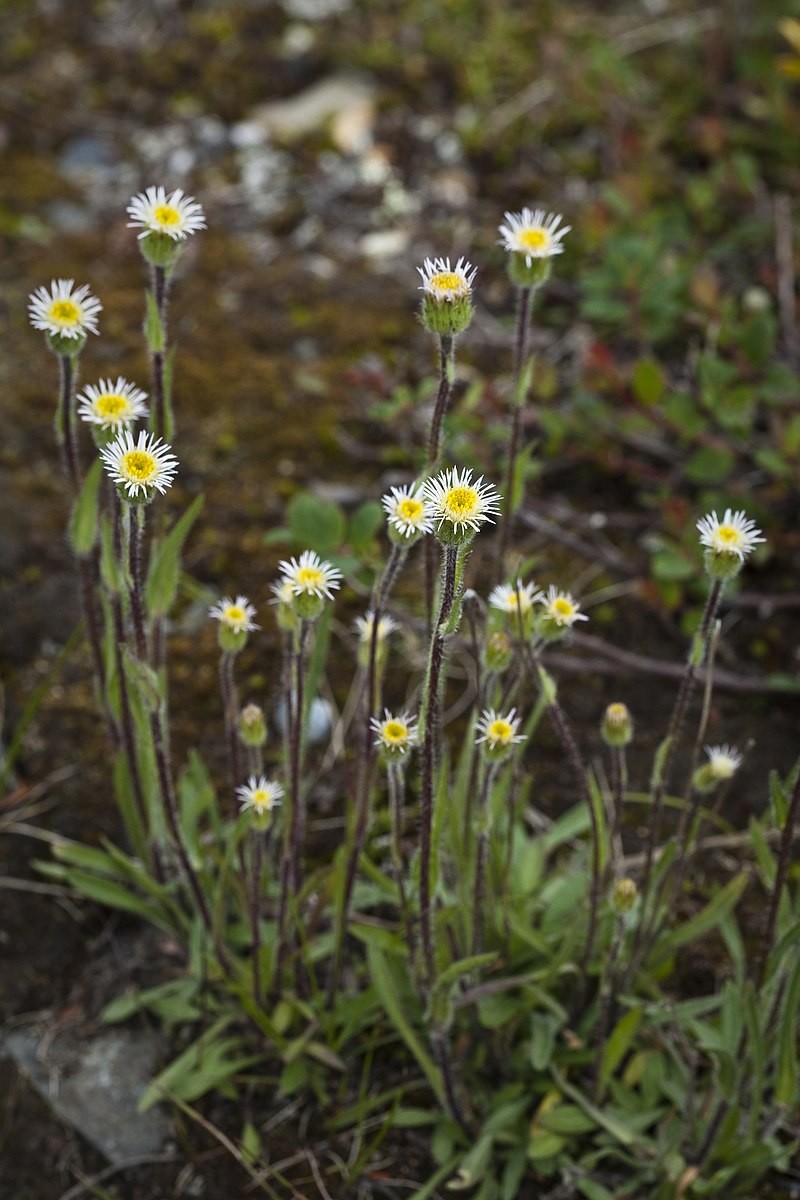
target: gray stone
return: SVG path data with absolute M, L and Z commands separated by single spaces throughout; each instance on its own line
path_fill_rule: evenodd
M 19 1069 L 59 1117 L 77 1130 L 115 1166 L 129 1159 L 156 1153 L 171 1134 L 171 1128 L 163 1110 L 157 1105 L 144 1114 L 137 1113 L 137 1101 L 157 1070 L 158 1045 L 155 1039 L 143 1032 L 126 1030 L 102 1032 L 88 1036 L 68 1027 L 54 1037 L 38 1026 L 14 1029 L 5 1035 L 2 1045 Z

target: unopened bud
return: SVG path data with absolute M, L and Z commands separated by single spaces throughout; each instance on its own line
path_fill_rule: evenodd
M 633 734 L 633 727 L 630 712 L 625 704 L 617 702 L 609 705 L 605 711 L 601 728 L 601 734 L 604 741 L 610 747 L 624 747 L 631 741 Z

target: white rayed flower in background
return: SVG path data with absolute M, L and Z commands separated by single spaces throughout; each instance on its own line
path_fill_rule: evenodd
M 97 385 L 87 385 L 76 398 L 78 402 L 77 414 L 86 422 L 106 430 L 116 430 L 148 415 L 148 408 L 146 404 L 147 394 L 142 390 L 122 377 L 118 377 L 115 384 L 109 379 L 101 379 Z
M 463 258 L 459 258 L 455 266 L 451 267 L 449 258 L 425 258 L 423 267 L 416 267 L 422 279 L 420 289 L 439 303 L 468 300 L 471 295 L 473 282 L 478 270 Z
M 140 239 L 152 233 L 165 235 L 176 241 L 184 240 L 190 235 L 206 227 L 202 206 L 192 197 L 185 196 L 179 187 L 168 196 L 163 186 L 148 188 L 132 198 L 126 210 L 131 219 L 128 223 L 128 228 L 141 228 Z
M 209 609 L 209 617 L 218 620 L 230 631 L 237 634 L 245 632 L 251 632 L 260 628 L 253 620 L 256 613 L 255 606 L 243 595 L 238 595 L 235 600 L 227 596 Z
M 559 226 L 563 218 L 560 214 L 546 214 L 543 209 L 532 210 L 525 206 L 520 213 L 505 212 L 505 224 L 499 225 L 500 242 L 506 250 L 524 256 L 527 266 L 531 266 L 534 258 L 549 258 L 564 251 L 560 240 L 571 230 L 570 226 Z
M 389 615 L 379 617 L 376 628 L 374 614 L 370 609 L 364 617 L 357 617 L 354 622 L 359 640 L 357 652 L 357 661 L 362 668 L 369 669 L 371 665 L 380 673 L 384 667 L 388 651 L 387 639 L 391 633 L 398 629 L 397 622 Z M 373 657 L 373 636 L 374 638 L 374 660 Z
M 512 708 L 507 714 L 501 714 L 492 707 L 483 711 L 474 728 L 476 733 L 475 744 L 483 746 L 487 757 L 495 759 L 505 757 L 511 750 L 513 745 L 526 740 L 524 735 L 518 733 L 521 720 L 516 714 L 516 709 Z
M 286 577 L 269 586 L 276 599 L 270 603 L 279 604 L 291 604 L 295 594 L 294 586 L 290 578 Z
M 284 578 L 279 583 L 290 585 L 293 597 L 310 596 L 333 599 L 333 591 L 341 586 L 341 572 L 329 562 L 322 560 L 316 552 L 309 550 L 303 552 L 298 560 L 293 557 L 289 560 L 281 561 L 278 566 Z
M 405 488 L 392 487 L 389 492 L 382 497 L 382 504 L 387 515 L 389 528 L 404 539 L 411 539 L 433 531 L 433 524 L 430 514 L 430 509 L 425 499 L 423 489 L 413 485 Z
M 387 758 L 402 758 L 418 741 L 418 732 L 416 719 L 406 712 L 395 715 L 385 708 L 383 718 L 371 718 L 370 725 L 376 736 L 374 744 Z
M 429 503 L 438 536 L 444 541 L 463 541 L 478 531 L 484 523 L 494 523 L 494 517 L 498 515 L 500 497 L 494 485 L 483 482 L 483 475 L 473 482 L 471 469 L 460 469 L 453 467 L 426 481 L 423 486 L 424 497 Z
M 236 791 L 241 803 L 241 811 L 252 810 L 256 816 L 268 816 L 280 802 L 285 793 L 281 784 L 264 776 L 251 775 L 246 785 L 237 787 Z
M 55 337 L 71 339 L 81 339 L 89 332 L 98 334 L 97 317 L 103 306 L 91 293 L 88 284 L 75 288 L 73 279 L 59 279 L 51 281 L 50 289 L 41 286 L 29 296 L 29 316 L 33 326 Z
M 374 615 L 372 611 L 368 611 L 365 616 L 355 618 L 354 624 L 361 644 L 368 645 L 372 639 L 374 623 Z M 383 642 L 393 632 L 398 628 L 397 623 L 390 615 L 379 617 L 377 628 L 377 642 Z
M 544 609 L 543 617 L 559 629 L 569 629 L 575 622 L 588 620 L 587 616 L 580 612 L 580 607 L 569 592 L 560 591 L 555 585 L 550 585 L 546 595 L 541 595 L 539 602 L 543 605 Z
M 731 779 L 742 764 L 743 758 L 742 754 L 734 748 L 726 744 L 725 745 L 709 746 L 704 747 L 708 760 L 707 768 L 709 772 L 718 783 Z
M 109 475 L 126 492 L 126 499 L 150 498 L 154 490 L 164 493 L 172 485 L 179 461 L 171 452 L 171 447 L 146 431 L 140 431 L 135 441 L 132 431 L 127 429 L 99 453 Z
M 712 792 L 721 784 L 729 782 L 737 772 L 743 760 L 742 754 L 730 745 L 704 746 L 708 760 L 693 773 L 692 784 L 696 791 L 707 794 Z
M 519 580 L 514 584 L 505 584 L 497 585 L 490 594 L 488 600 L 490 606 L 502 612 L 509 614 L 521 613 L 525 614 L 531 611 L 534 604 L 542 599 L 543 594 L 532 581 L 523 585 Z
M 697 521 L 701 544 L 719 555 L 735 555 L 742 563 L 746 556 L 751 553 L 755 545 L 766 541 L 752 519 L 748 519 L 744 511 L 735 511 L 727 508 L 721 522 L 714 511 Z

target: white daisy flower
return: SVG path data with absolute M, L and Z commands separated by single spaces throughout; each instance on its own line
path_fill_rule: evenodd
M 145 497 L 152 488 L 163 494 L 171 485 L 178 466 L 178 460 L 171 452 L 171 447 L 153 435 L 141 430 L 136 441 L 131 430 L 127 429 L 99 453 L 107 471 L 113 480 L 124 488 L 130 498 L 137 498 L 140 492 Z
M 168 196 L 164 187 L 148 187 L 144 192 L 133 197 L 126 211 L 132 220 L 128 222 L 128 227 L 141 228 L 140 239 L 151 233 L 166 235 L 176 241 L 183 240 L 197 231 L 206 227 L 202 206 L 191 197 L 184 196 L 182 189 L 177 189 Z
M 280 802 L 285 793 L 281 784 L 273 780 L 269 780 L 264 776 L 250 775 L 247 784 L 236 788 L 236 792 L 240 798 L 242 811 L 251 810 L 257 815 L 269 814 Z
M 370 722 L 371 729 L 377 734 L 374 744 L 385 754 L 390 757 L 403 757 L 412 746 L 416 745 L 418 738 L 418 731 L 416 719 L 406 712 L 395 715 L 385 708 L 383 718 L 372 718 Z
M 734 512 L 728 507 L 721 522 L 714 511 L 698 521 L 696 526 L 700 533 L 700 543 L 717 554 L 736 555 L 741 562 L 751 552 L 756 544 L 766 541 L 752 519 L 747 518 L 744 511 Z
M 29 296 L 29 317 L 33 326 L 54 336 L 79 339 L 89 332 L 97 334 L 97 316 L 103 305 L 91 294 L 88 284 L 75 289 L 73 279 L 51 280 L 50 290 L 42 286 Z
M 547 214 L 541 208 L 534 211 L 526 207 L 519 213 L 505 212 L 506 223 L 499 226 L 501 237 L 500 242 L 506 250 L 525 256 L 526 266 L 530 267 L 534 258 L 549 258 L 564 251 L 560 240 L 571 230 L 570 226 L 558 227 L 563 217 L 559 214 Z
M 321 560 L 317 553 L 308 549 L 301 554 L 299 561 L 293 558 L 279 562 L 279 568 L 283 576 L 282 584 L 290 584 L 293 597 L 308 595 L 333 599 L 332 592 L 341 586 L 341 572 L 329 562 Z
M 77 411 L 79 416 L 88 423 L 108 430 L 130 425 L 135 421 L 148 415 L 148 406 L 144 403 L 148 394 L 122 377 L 118 377 L 115 384 L 110 379 L 100 380 L 98 385 L 89 385 L 77 396 L 78 406 Z
M 425 258 L 423 267 L 416 267 L 423 281 L 419 289 L 440 303 L 466 300 L 471 296 L 473 283 L 477 270 L 461 256 L 455 266 L 451 267 L 449 258 Z
M 392 487 L 388 493 L 382 497 L 382 504 L 387 515 L 389 527 L 404 537 L 409 538 L 431 532 L 434 524 L 430 518 L 430 509 L 426 503 L 423 490 L 413 485 L 405 488 Z
M 715 746 L 705 746 L 704 748 L 709 760 L 707 769 L 715 782 L 722 782 L 731 779 L 741 765 L 743 758 L 742 754 L 728 744 Z
M 367 645 L 371 642 L 374 624 L 374 615 L 372 611 L 368 611 L 364 617 L 357 617 L 354 623 L 361 645 Z M 398 628 L 397 623 L 390 615 L 379 617 L 377 629 L 377 639 L 379 643 L 383 641 Z
M 515 614 L 519 612 L 525 614 L 531 611 L 534 604 L 542 599 L 543 594 L 532 581 L 524 585 L 519 580 L 514 584 L 504 584 L 496 586 L 490 594 L 488 600 L 490 606 L 508 614 Z
M 475 725 L 476 745 L 484 745 L 489 756 L 502 756 L 509 752 L 514 744 L 527 740 L 525 736 L 518 733 L 521 720 L 516 714 L 514 707 L 505 715 L 498 713 L 493 707 L 483 711 Z
M 485 522 L 494 523 L 493 518 L 499 514 L 500 497 L 494 485 L 483 482 L 483 475 L 473 482 L 471 469 L 459 469 L 454 467 L 445 470 L 425 482 L 422 489 L 424 497 L 429 503 L 438 532 L 442 531 L 443 526 L 449 525 L 452 529 L 444 531 L 463 536 L 470 530 L 477 532 Z
M 290 578 L 283 578 L 269 587 L 277 599 L 269 603 L 277 604 L 286 604 L 291 605 L 295 595 L 294 586 Z
M 570 593 L 559 590 L 554 585 L 550 585 L 546 596 L 541 594 L 539 602 L 544 606 L 545 611 L 544 616 L 556 626 L 563 629 L 571 627 L 576 621 L 585 621 L 589 618 L 580 612 L 580 607 L 575 601 Z
M 209 617 L 218 620 L 230 631 L 237 634 L 256 630 L 260 627 L 253 621 L 256 611 L 255 607 L 244 595 L 238 595 L 235 600 L 226 596 L 209 610 Z

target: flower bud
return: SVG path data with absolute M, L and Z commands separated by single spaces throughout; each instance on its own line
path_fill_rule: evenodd
M 630 712 L 625 704 L 617 702 L 609 705 L 605 711 L 601 728 L 601 734 L 604 741 L 609 747 L 624 747 L 631 741 L 633 734 L 633 727 Z
M 240 711 L 238 721 L 238 731 L 241 741 L 248 746 L 258 747 L 263 746 L 267 739 L 267 731 L 265 718 L 263 710 L 258 704 L 250 703 Z
M 611 904 L 614 911 L 619 915 L 623 915 L 632 911 L 636 904 L 638 897 L 638 889 L 636 884 L 631 878 L 624 878 L 617 881 L 613 890 L 611 898 Z

